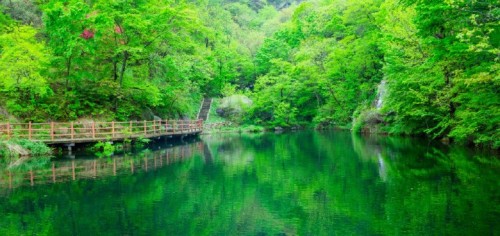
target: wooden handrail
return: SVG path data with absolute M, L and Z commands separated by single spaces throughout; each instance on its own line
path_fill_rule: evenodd
M 0 136 L 4 136 L 8 139 L 17 138 L 22 138 L 49 143 L 63 143 L 73 141 L 89 142 L 103 140 L 119 140 L 127 138 L 134 138 L 143 137 L 147 138 L 168 135 L 195 133 L 203 132 L 203 120 L 155 120 L 149 121 L 139 121 L 117 122 L 113 121 L 109 122 L 61 122 L 39 123 L 27 122 L 29 123 L 0 123 Z

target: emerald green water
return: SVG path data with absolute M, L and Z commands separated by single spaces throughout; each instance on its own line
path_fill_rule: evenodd
M 36 162 L 10 171 L 2 170 L 0 182 L 0 235 L 320 235 L 499 235 L 499 181 L 500 165 L 496 154 L 475 152 L 462 148 L 444 146 L 411 139 L 380 137 L 369 138 L 338 132 L 312 132 L 272 133 L 252 135 L 231 134 L 204 136 L 198 141 L 170 148 L 159 145 L 149 151 L 106 159 L 82 158 Z

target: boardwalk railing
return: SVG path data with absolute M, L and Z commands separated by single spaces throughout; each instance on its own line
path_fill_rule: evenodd
M 159 120 L 145 121 L 111 122 L 61 122 L 39 123 L 6 123 L 0 124 L 0 136 L 9 139 L 15 138 L 26 139 L 48 143 L 73 143 L 90 142 L 108 140 L 118 140 L 140 138 L 148 138 L 172 135 L 201 133 L 203 126 L 203 120 Z

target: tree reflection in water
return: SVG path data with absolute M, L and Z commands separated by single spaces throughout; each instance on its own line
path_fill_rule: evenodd
M 97 167 L 106 166 L 106 171 L 99 169 L 97 179 L 92 176 L 93 160 L 85 160 L 86 167 L 76 171 L 76 180 L 72 182 L 72 175 L 68 174 L 69 181 L 60 183 L 43 183 L 37 178 L 33 187 L 28 180 L 22 180 L 25 185 L 5 191 L 0 200 L 0 234 L 49 234 L 53 235 L 94 234 L 211 235 L 353 235 L 418 235 L 437 234 L 441 235 L 488 234 L 498 233 L 498 160 L 493 156 L 464 149 L 420 142 L 416 140 L 386 137 L 365 137 L 339 132 L 312 132 L 277 134 L 229 134 L 204 136 L 202 141 L 185 148 L 183 157 L 174 161 L 171 157 L 182 150 L 163 149 L 150 153 L 104 160 Z M 71 170 L 71 165 L 65 163 L 66 169 Z M 116 175 L 113 170 L 116 159 Z

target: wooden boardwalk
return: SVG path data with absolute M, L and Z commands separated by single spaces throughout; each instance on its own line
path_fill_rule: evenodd
M 167 136 L 174 136 L 193 135 L 201 133 L 203 129 L 203 120 L 159 120 L 145 121 L 114 122 L 95 122 L 91 121 L 87 122 L 61 122 L 39 123 L 6 123 L 0 124 L 0 137 L 11 139 L 15 138 L 43 142 L 47 144 L 62 144 L 89 143 L 101 141 L 119 141 L 127 139 L 148 138 L 153 138 Z

